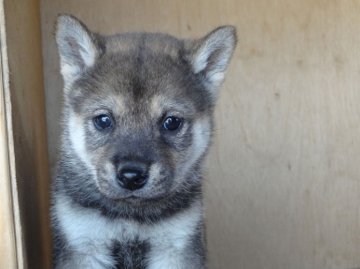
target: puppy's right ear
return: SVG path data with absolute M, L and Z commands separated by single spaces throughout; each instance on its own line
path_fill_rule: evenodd
M 224 80 L 225 72 L 228 66 L 237 42 L 236 31 L 235 27 L 231 26 L 223 26 L 214 30 L 201 39 L 192 41 L 190 44 L 190 62 L 192 66 L 193 72 L 199 76 L 203 82 L 213 100 L 216 100 L 218 93 L 219 87 Z
M 94 34 L 89 31 L 85 25 L 73 16 L 65 15 L 60 15 L 58 18 L 56 28 L 56 40 L 59 52 L 61 72 L 63 77 L 66 88 L 79 77 L 84 70 L 94 65 L 95 62 L 100 53 L 100 49 L 98 43 Z

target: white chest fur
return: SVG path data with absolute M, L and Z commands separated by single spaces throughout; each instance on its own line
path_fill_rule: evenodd
M 136 222 L 127 220 L 110 220 L 103 216 L 97 211 L 74 205 L 66 199 L 58 199 L 55 208 L 56 213 L 59 219 L 59 223 L 60 227 L 71 246 L 78 254 L 83 255 L 83 260 L 81 264 L 89 267 L 87 268 L 110 268 L 115 265 L 110 252 L 112 242 L 117 239 L 120 243 L 135 239 L 147 241 L 152 246 L 148 257 L 148 269 L 183 269 L 183 261 L 185 249 L 189 241 L 196 231 L 197 226 L 202 217 L 200 203 L 196 204 L 187 210 L 167 219 L 151 225 L 140 224 Z

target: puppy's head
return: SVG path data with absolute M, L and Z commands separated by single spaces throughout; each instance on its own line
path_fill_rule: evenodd
M 225 71 L 235 47 L 236 39 L 234 27 L 228 26 L 218 28 L 201 39 L 193 40 L 180 40 L 165 34 L 133 33 L 110 36 L 102 36 L 91 32 L 80 22 L 72 16 L 59 16 L 57 25 L 56 38 L 60 54 L 61 71 L 64 81 L 65 106 L 64 113 L 64 140 L 75 154 L 92 174 L 99 192 L 108 198 L 116 200 L 148 200 L 165 197 L 180 188 L 186 188 L 198 183 L 199 177 L 192 174 L 199 172 L 199 166 L 210 142 L 212 126 L 212 112 Z

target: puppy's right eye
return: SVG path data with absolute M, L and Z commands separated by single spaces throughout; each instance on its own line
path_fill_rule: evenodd
M 181 125 L 182 123 L 182 119 L 179 118 L 174 116 L 170 116 L 166 118 L 163 123 L 163 128 L 166 130 L 170 131 L 174 131 L 178 129 Z
M 105 114 L 101 114 L 93 118 L 93 122 L 96 129 L 100 131 L 111 128 L 113 125 L 113 121 L 111 117 L 109 115 Z

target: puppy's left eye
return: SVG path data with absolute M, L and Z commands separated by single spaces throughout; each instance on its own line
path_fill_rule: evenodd
M 111 117 L 109 115 L 105 114 L 101 114 L 93 118 L 94 127 L 100 131 L 111 128 L 113 125 L 113 121 Z
M 170 116 L 166 118 L 163 123 L 163 128 L 166 130 L 170 131 L 174 131 L 178 129 L 181 125 L 182 123 L 182 119 L 174 116 Z

